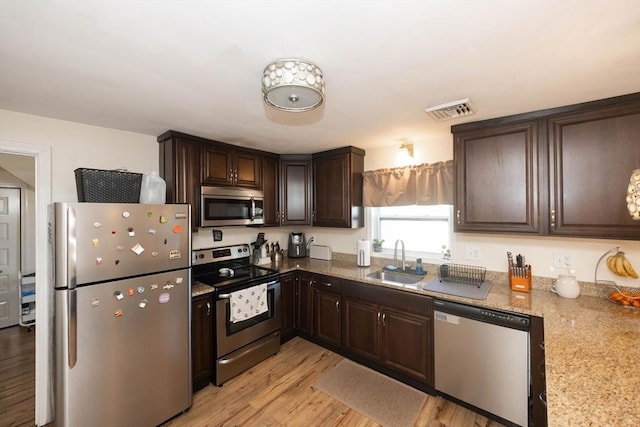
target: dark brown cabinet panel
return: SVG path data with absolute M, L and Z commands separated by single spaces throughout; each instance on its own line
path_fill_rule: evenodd
M 550 223 L 549 234 L 554 235 L 605 238 L 640 239 L 640 223 L 631 219 L 626 206 L 626 193 L 632 171 L 640 166 L 640 101 L 635 101 L 549 117 L 548 136 L 550 147 Z
M 282 322 L 281 329 L 281 342 L 283 343 L 291 339 L 296 335 L 297 323 L 296 324 L 297 316 L 297 288 L 298 272 L 288 272 L 280 276 L 281 290 L 281 306 L 282 310 L 281 315 Z
M 233 185 L 233 151 L 230 147 L 222 146 L 217 146 L 213 144 L 203 144 L 202 149 L 203 184 L 229 186 Z
M 365 357 L 394 371 L 417 380 L 428 385 L 433 385 L 433 363 L 432 302 L 431 298 L 349 281 L 343 281 L 343 349 Z
M 453 126 L 454 142 L 454 158 L 456 170 L 455 231 L 464 232 L 520 233 L 576 237 L 640 240 L 640 223 L 632 220 L 626 209 L 626 191 L 631 173 L 640 163 L 640 92 L 618 97 L 484 121 Z
M 209 384 L 213 373 L 213 303 L 212 294 L 207 294 L 194 297 L 192 301 L 192 319 L 191 334 L 193 391 L 200 390 Z
M 356 228 L 364 226 L 364 211 L 362 199 L 362 188 L 365 151 L 355 147 L 347 147 L 313 154 L 313 181 L 314 185 L 313 226 Z
M 340 279 L 333 277 L 322 275 L 315 275 L 313 289 L 314 287 L 314 336 L 318 339 L 327 343 L 337 346 L 341 345 L 341 294 L 340 296 L 341 284 Z
M 280 222 L 279 201 L 279 161 L 277 156 L 264 156 L 262 166 L 262 178 L 264 198 L 264 226 L 278 226 Z
M 200 170 L 201 172 L 200 158 L 201 142 L 197 139 L 173 131 L 169 131 L 158 137 L 160 152 L 160 175 L 166 182 L 167 195 L 166 199 L 167 203 L 191 203 L 191 224 L 194 229 L 199 225 L 200 207 L 198 190 L 201 180 Z
M 296 283 L 297 305 L 297 319 L 296 323 L 300 333 L 307 336 L 313 336 L 313 318 L 314 314 L 313 309 L 313 291 L 315 276 L 311 273 L 301 271 L 298 274 L 298 279 Z
M 358 355 L 365 357 L 371 360 L 377 360 L 380 346 L 379 343 L 380 337 L 378 321 L 379 322 L 380 313 L 378 304 L 361 301 L 353 297 L 344 297 L 343 308 L 344 306 L 343 339 L 343 346 L 346 350 Z
M 547 427 L 546 381 L 545 362 L 544 331 L 543 319 L 536 316 L 531 316 L 530 344 L 531 374 L 531 398 L 532 404 L 530 414 L 530 419 L 529 426 L 534 427 Z
M 339 294 L 330 293 L 320 290 L 316 290 L 314 294 L 315 308 L 315 319 L 314 336 L 318 339 L 330 344 L 336 345 L 340 345 L 341 341 L 340 324 L 340 312 L 341 308 L 340 305 L 341 299 Z
M 538 167 L 539 161 L 538 122 L 533 120 L 456 133 L 454 141 L 454 160 L 456 167 L 456 183 L 455 230 L 463 232 L 476 231 L 539 233 L 539 188 L 540 172 Z
M 311 157 L 307 155 L 292 156 L 281 156 L 280 163 L 280 225 L 311 225 L 311 196 L 312 192 L 311 179 Z
M 430 333 L 425 333 L 431 329 L 431 319 L 424 315 L 416 315 L 388 307 L 383 307 L 382 321 L 381 362 L 394 370 L 419 379 L 425 382 L 429 382 L 430 376 L 430 368 L 432 364 L 431 353 Z
M 236 148 L 232 146 L 220 143 L 202 144 L 203 184 L 212 185 L 245 187 L 250 188 L 261 188 L 261 174 L 262 158 L 258 154 Z

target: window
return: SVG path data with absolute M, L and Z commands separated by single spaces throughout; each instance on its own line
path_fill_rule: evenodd
M 420 206 L 413 206 L 370 208 L 371 220 L 371 240 L 378 239 L 384 240 L 382 247 L 385 254 L 393 254 L 395 243 L 398 238 L 404 242 L 406 254 L 417 257 L 442 259 L 443 253 L 451 248 L 452 236 L 452 221 L 453 207 L 449 205 L 442 205 Z

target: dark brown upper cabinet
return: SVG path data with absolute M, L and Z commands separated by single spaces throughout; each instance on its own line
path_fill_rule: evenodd
M 262 156 L 254 152 L 240 149 L 230 145 L 220 143 L 202 144 L 202 155 L 203 177 L 202 183 L 206 185 L 233 186 L 251 188 L 261 188 L 262 182 Z
M 364 211 L 362 199 L 362 190 L 365 150 L 350 146 L 313 154 L 312 158 L 313 168 L 313 185 L 314 189 L 313 212 L 313 225 L 325 227 L 352 228 L 364 227 Z
M 280 225 L 311 225 L 311 196 L 312 192 L 311 155 L 284 155 L 280 157 Z
M 538 122 L 533 120 L 464 131 L 455 133 L 454 146 L 454 161 L 456 168 L 456 190 L 455 231 L 519 232 L 536 234 L 540 232 L 539 211 L 539 182 L 540 178 L 539 161 Z
M 279 198 L 280 192 L 279 184 L 280 180 L 279 173 L 279 157 L 276 155 L 264 155 L 262 162 L 262 180 L 264 199 L 263 216 L 264 214 L 264 226 L 280 226 L 280 202 Z
M 172 131 L 168 131 L 158 137 L 160 166 L 159 175 L 166 181 L 166 203 L 191 203 L 191 229 L 196 229 L 199 223 L 199 211 L 200 205 L 199 201 L 198 188 L 201 178 L 200 155 L 200 139 Z
M 561 236 L 579 236 L 601 238 L 640 239 L 640 223 L 631 219 L 626 206 L 626 195 L 631 172 L 640 167 L 640 98 L 629 101 L 551 116 L 548 120 L 548 131 L 550 170 L 550 223 L 549 234 Z
M 574 237 L 640 240 L 640 223 L 633 221 L 627 211 L 625 197 L 631 172 L 640 166 L 640 92 L 613 98 L 484 121 L 453 126 L 454 142 L 454 160 L 456 169 L 455 230 L 461 232 L 519 233 Z

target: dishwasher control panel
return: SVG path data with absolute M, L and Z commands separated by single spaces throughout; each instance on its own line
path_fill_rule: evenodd
M 530 327 L 530 320 L 528 316 L 480 307 L 446 301 L 434 299 L 435 316 L 435 320 L 450 321 L 457 316 L 465 317 L 476 320 L 488 323 L 520 330 L 524 330 L 528 331 Z M 455 316 L 446 316 L 445 313 L 448 313 Z

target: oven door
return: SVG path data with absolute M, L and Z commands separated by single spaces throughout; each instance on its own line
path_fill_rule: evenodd
M 267 283 L 267 291 L 268 311 L 262 314 L 240 322 L 233 323 L 230 319 L 230 293 L 222 293 L 216 295 L 216 347 L 217 358 L 224 356 L 269 334 L 279 330 L 281 326 L 279 301 L 280 301 L 280 282 L 276 280 L 271 282 Z
M 240 225 L 260 225 L 264 224 L 263 208 L 264 208 L 264 197 L 261 191 L 229 188 L 205 187 L 201 187 L 201 212 L 200 227 Z

